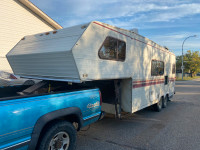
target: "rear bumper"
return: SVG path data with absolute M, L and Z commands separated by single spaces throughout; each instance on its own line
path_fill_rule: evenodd
M 92 116 L 86 117 L 88 118 L 83 118 L 83 125 L 80 127 L 84 127 L 93 123 L 97 121 L 102 119 L 104 116 L 104 112 L 99 112 L 97 113 Z
M 105 112 L 103 110 L 100 115 L 98 120 L 102 120 L 104 117 L 105 116 Z

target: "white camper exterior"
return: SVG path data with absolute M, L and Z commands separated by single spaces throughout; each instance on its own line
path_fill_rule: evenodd
M 92 23 L 72 27 L 51 32 L 43 33 L 30 36 L 27 36 L 18 43 L 7 55 L 8 60 L 15 74 L 28 78 L 64 81 L 80 83 L 85 82 L 100 81 L 120 79 L 121 83 L 121 101 L 120 105 L 123 111 L 132 113 L 151 105 L 157 103 L 162 99 L 172 97 L 175 91 L 174 89 L 175 83 L 175 55 L 169 51 L 152 41 L 136 33 L 108 25 L 97 21 L 90 22 Z M 104 110 L 113 114 L 114 105 L 110 104 L 104 104 Z

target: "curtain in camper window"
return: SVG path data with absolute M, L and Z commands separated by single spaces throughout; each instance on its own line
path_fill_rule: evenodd
M 118 60 L 124 61 L 125 59 L 126 43 L 122 41 L 118 41 Z
M 158 75 L 157 62 L 156 60 L 152 60 L 151 67 L 151 75 L 154 76 Z
M 107 37 L 99 51 L 99 56 L 101 59 L 114 60 L 119 61 L 123 61 L 125 60 L 126 48 L 126 43 L 123 41 L 121 41 L 112 37 Z
M 164 74 L 164 62 L 156 60 L 152 60 L 151 67 L 151 75 L 154 76 L 160 76 Z
M 174 63 L 172 66 L 172 74 L 175 74 L 176 70 L 176 65 Z
M 160 61 L 157 61 L 158 67 L 158 75 L 163 75 L 164 73 L 164 62 Z

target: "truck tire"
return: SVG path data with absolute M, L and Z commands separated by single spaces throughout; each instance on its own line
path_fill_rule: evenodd
M 167 106 L 168 99 L 167 96 L 168 98 L 167 94 L 163 99 L 162 106 L 162 108 L 166 108 Z
M 154 104 L 153 107 L 155 111 L 160 112 L 162 108 L 163 98 L 161 97 L 159 101 L 157 102 L 159 103 Z
M 70 122 L 64 121 L 59 121 L 54 123 L 47 128 L 44 133 L 40 143 L 38 147 L 39 150 L 74 150 L 76 145 L 76 131 L 74 127 Z

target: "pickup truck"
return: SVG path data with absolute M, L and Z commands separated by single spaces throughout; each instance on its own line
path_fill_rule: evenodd
M 1 119 L 0 128 L 0 150 L 9 150 L 13 149 L 22 150 L 28 149 L 29 150 L 73 150 L 76 145 L 76 132 L 81 128 L 90 124 L 102 118 L 101 105 L 101 94 L 98 88 L 91 89 L 81 89 L 74 91 L 54 92 L 43 93 L 26 95 L 22 96 L 17 96 L 9 98 L 0 98 L 0 121 Z

